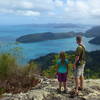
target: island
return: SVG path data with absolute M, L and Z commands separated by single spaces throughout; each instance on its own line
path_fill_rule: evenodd
M 92 44 L 100 45 L 100 26 L 96 26 L 90 29 L 85 33 L 87 33 L 86 36 L 91 37 L 95 37 L 93 39 L 88 42 Z
M 63 39 L 66 38 L 71 38 L 76 36 L 76 33 L 72 31 L 73 32 L 61 33 L 55 33 L 49 32 L 41 33 L 31 34 L 22 36 L 16 39 L 16 41 L 22 43 L 26 43 L 39 42 L 49 40 Z
M 93 36 L 91 37 L 95 36 L 93 37 L 100 36 L 100 26 L 96 26 L 94 27 L 93 27 L 90 29 L 86 31 L 86 32 L 88 36 Z
M 96 37 L 89 41 L 89 43 L 96 44 L 96 45 L 100 45 L 100 36 Z
M 56 33 L 50 32 L 38 33 L 25 35 L 20 37 L 16 39 L 16 42 L 23 43 L 29 43 L 38 42 L 50 40 L 64 39 L 69 38 L 75 37 L 77 35 L 81 35 L 85 37 L 90 37 L 88 38 L 93 37 L 95 37 L 93 39 L 88 42 L 92 44 L 100 45 L 100 26 L 96 26 L 94 27 L 93 27 L 85 32 L 85 33 L 80 32 L 76 33 L 72 31 L 70 32 L 66 32 Z

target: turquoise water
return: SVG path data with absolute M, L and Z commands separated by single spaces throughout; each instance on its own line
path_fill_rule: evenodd
M 27 26 L 29 25 L 24 25 L 20 26 L 0 26 L 0 51 L 1 53 L 6 52 L 11 52 L 19 58 L 21 59 L 18 59 L 21 64 L 26 64 L 30 59 L 34 59 L 39 57 L 42 56 L 43 56 L 49 53 L 59 53 L 60 51 L 64 51 L 75 50 L 77 45 L 75 39 L 75 38 L 62 39 L 56 40 L 51 40 L 40 42 L 35 43 L 21 44 L 23 43 L 18 44 L 15 42 L 16 38 L 20 37 L 21 36 L 26 34 L 47 32 L 67 32 L 71 31 L 80 32 L 85 32 L 88 28 L 89 27 L 75 28 L 61 28 L 45 27 L 34 27 L 31 25 Z M 90 40 L 92 39 L 90 38 L 86 38 L 84 37 L 83 41 L 85 46 L 88 51 L 100 50 L 100 45 L 94 45 L 87 42 Z

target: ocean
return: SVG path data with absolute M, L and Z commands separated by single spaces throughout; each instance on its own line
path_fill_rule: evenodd
M 0 26 L 0 53 L 4 53 L 6 52 L 11 53 L 16 56 L 16 59 L 17 57 L 19 63 L 22 64 L 26 64 L 28 63 L 30 59 L 35 59 L 41 56 L 43 56 L 50 53 L 58 53 L 62 51 L 73 51 L 75 50 L 77 45 L 75 39 L 75 38 L 62 39 L 56 40 L 51 40 L 45 41 L 34 43 L 25 43 L 27 44 L 20 43 L 16 43 L 16 38 L 17 38 L 24 35 L 29 34 L 41 33 L 42 34 L 44 32 L 52 32 L 56 33 L 63 32 L 68 32 L 72 31 L 77 32 L 85 32 L 91 27 L 89 26 L 80 27 L 74 28 L 57 28 L 50 26 L 52 27 L 40 26 L 36 27 L 32 25 L 12 25 L 7 26 Z M 90 38 L 83 37 L 83 42 L 87 50 L 87 51 L 91 51 L 100 50 L 100 45 L 96 45 L 88 43 L 89 39 L 90 40 L 92 39 Z

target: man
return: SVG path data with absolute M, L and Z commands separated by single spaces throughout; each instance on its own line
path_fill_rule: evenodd
M 84 72 L 84 69 L 86 61 L 85 60 L 85 48 L 82 43 L 82 37 L 81 36 L 77 36 L 76 39 L 76 43 L 77 41 L 78 46 L 76 50 L 75 57 L 75 63 L 73 67 L 74 69 L 75 83 L 75 94 L 78 95 L 80 89 L 81 91 L 83 88 L 84 78 L 84 74 L 83 76 Z

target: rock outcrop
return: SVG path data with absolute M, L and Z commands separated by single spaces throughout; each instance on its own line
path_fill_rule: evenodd
M 74 82 L 71 80 L 68 81 L 68 92 L 66 94 L 60 93 L 62 94 L 58 94 L 56 90 L 58 86 L 58 83 L 56 79 L 53 79 L 43 78 L 41 76 L 40 80 L 41 78 L 41 83 L 40 83 L 35 87 L 31 90 L 30 89 L 27 93 L 11 94 L 6 94 L 8 93 L 3 94 L 3 96 L 4 97 L 0 98 L 0 100 L 100 100 L 100 79 L 96 80 L 95 79 L 93 80 L 94 79 L 85 80 L 85 89 L 81 92 L 80 90 L 79 96 L 72 98 L 70 98 L 70 92 L 72 89 L 74 85 Z

